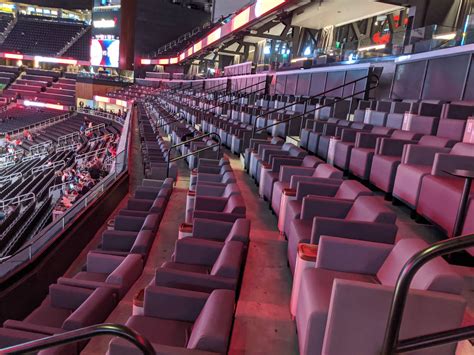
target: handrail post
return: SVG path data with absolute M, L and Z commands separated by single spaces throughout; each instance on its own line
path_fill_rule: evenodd
M 474 245 L 474 234 L 462 236 L 441 241 L 434 244 L 412 256 L 406 263 L 400 273 L 395 286 L 387 323 L 384 340 L 382 348 L 382 355 L 391 355 L 397 352 L 399 334 L 406 302 L 411 283 L 415 275 L 419 269 L 431 260 L 437 257 L 463 250 Z

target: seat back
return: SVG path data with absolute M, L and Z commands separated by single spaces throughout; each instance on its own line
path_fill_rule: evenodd
M 451 144 L 451 140 L 447 138 L 441 138 L 441 137 L 426 135 L 428 136 L 423 136 L 420 140 L 418 144 L 424 146 L 440 147 L 441 148 L 452 146 Z
M 359 221 L 394 224 L 396 220 L 396 214 L 389 209 L 384 205 L 382 201 L 376 197 L 372 196 L 359 196 L 355 201 L 345 218 L 346 220 Z
M 226 243 L 228 241 L 240 241 L 245 244 L 248 244 L 249 241 L 250 229 L 251 224 L 249 219 L 237 219 L 233 224 L 233 225 L 226 239 Z
M 227 353 L 227 349 L 230 336 L 231 327 L 233 322 L 234 304 L 234 292 L 230 290 L 214 290 L 209 296 L 194 324 L 188 341 L 187 348 L 213 352 L 222 354 Z
M 355 180 L 346 180 L 342 182 L 335 195 L 334 198 L 339 199 L 355 200 L 358 197 L 364 195 L 372 195 L 372 192 L 362 184 Z
M 319 164 L 316 168 L 312 176 L 314 177 L 321 178 L 336 178 L 342 179 L 343 175 L 343 172 L 329 164 Z
M 462 293 L 463 280 L 443 258 L 436 258 L 423 266 L 416 274 L 411 284 L 411 288 L 417 289 L 451 293 L 458 294 Z M 401 240 L 396 244 L 379 270 L 376 275 L 382 285 L 390 286 L 394 286 L 403 267 L 411 257 L 420 251 L 427 248 L 428 244 L 422 240 L 417 238 L 409 238 Z
M 242 265 L 243 245 L 241 242 L 235 241 L 226 241 L 219 255 L 210 272 L 210 275 L 238 279 Z
M 403 114 L 392 113 L 387 115 L 386 126 L 385 124 L 386 127 L 395 129 L 399 130 L 402 128 L 404 116 Z
M 369 121 L 368 123 L 373 125 L 376 126 L 385 126 L 387 121 L 387 112 L 373 111 L 370 114 Z
M 438 117 L 415 115 L 414 115 L 410 121 L 407 130 L 426 135 L 434 135 L 436 132 L 438 127 L 439 119 Z
M 93 292 L 93 290 L 85 289 L 66 285 L 54 284 L 49 286 L 49 294 L 51 305 L 52 307 L 73 310 L 77 309 L 78 307 L 88 299 Z
M 358 109 L 357 108 L 354 112 L 354 117 L 353 121 L 356 122 L 363 122 L 365 118 L 366 110 Z
M 450 119 L 441 119 L 438 126 L 437 135 L 439 137 L 448 138 L 457 141 L 462 141 L 466 124 L 466 120 Z

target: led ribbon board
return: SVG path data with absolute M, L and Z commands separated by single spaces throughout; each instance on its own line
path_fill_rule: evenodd
M 177 60 L 180 62 L 202 50 L 208 46 L 240 29 L 241 29 L 253 21 L 267 14 L 282 5 L 290 1 L 291 0 L 257 0 L 256 3 L 244 9 L 234 16 L 228 23 L 224 24 L 216 29 L 208 35 L 195 43 L 178 55 Z M 141 64 L 145 65 L 156 64 L 166 65 L 167 64 L 174 64 L 176 58 L 168 58 L 146 59 L 141 59 Z

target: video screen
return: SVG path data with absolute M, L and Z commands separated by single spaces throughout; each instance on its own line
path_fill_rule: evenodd
M 120 44 L 120 40 L 116 39 L 92 39 L 91 46 L 91 65 L 98 66 L 118 68 L 119 66 Z
M 94 7 L 108 6 L 112 6 L 121 5 L 121 0 L 95 0 L 94 3 Z

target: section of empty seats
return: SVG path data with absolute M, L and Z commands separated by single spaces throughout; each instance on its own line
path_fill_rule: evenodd
M 16 24 L 0 47 L 4 51 L 17 51 L 24 54 L 55 56 L 71 40 L 87 26 L 82 22 L 56 18 L 36 16 L 18 15 Z
M 6 111 L 0 112 L 0 132 L 9 132 L 23 128 L 40 122 L 45 121 L 53 117 L 61 115 L 63 112 L 55 110 L 32 108 L 30 108 L 19 106 L 10 106 Z

